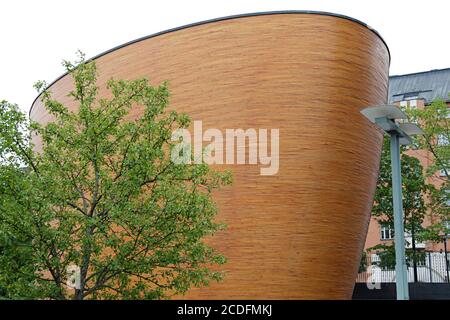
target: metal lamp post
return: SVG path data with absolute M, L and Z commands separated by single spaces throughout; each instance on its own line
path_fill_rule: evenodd
M 408 117 L 395 105 L 381 105 L 365 108 L 361 112 L 366 118 L 390 135 L 390 147 L 391 155 L 392 177 L 393 202 L 394 214 L 394 230 L 396 265 L 396 284 L 397 300 L 409 300 L 408 277 L 408 272 L 405 255 L 405 241 L 403 216 L 402 193 L 401 167 L 400 162 L 400 145 L 406 145 L 411 143 L 411 135 L 423 134 L 422 130 L 414 124 L 408 123 L 399 123 L 395 120 L 404 119 Z

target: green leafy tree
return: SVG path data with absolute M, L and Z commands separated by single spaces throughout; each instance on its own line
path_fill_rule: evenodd
M 442 233 L 447 231 L 445 222 L 450 220 L 450 209 L 448 205 L 450 201 L 449 184 L 450 142 L 449 124 L 450 116 L 450 109 L 443 100 L 436 100 L 424 108 L 412 108 L 406 107 L 405 111 L 410 121 L 418 123 L 423 130 L 425 134 L 414 138 L 414 148 L 426 150 L 432 155 L 430 164 L 425 172 L 418 159 L 405 154 L 406 148 L 402 146 L 402 182 L 405 231 L 409 232 L 417 242 L 429 240 L 436 242 L 440 242 Z M 380 224 L 387 224 L 393 226 L 392 190 L 391 179 L 391 169 L 389 143 L 385 138 L 382 154 L 380 172 L 372 214 Z M 392 269 L 395 264 L 395 249 L 393 244 L 380 244 L 367 250 L 378 252 L 380 257 L 380 266 Z M 406 249 L 407 261 L 421 261 L 423 254 L 410 249 Z M 427 213 L 433 215 L 432 223 L 426 227 L 421 226 Z M 441 180 L 437 186 L 427 183 L 427 178 L 432 176 Z M 437 176 L 436 171 L 444 173 Z
M 94 62 L 86 62 L 82 54 L 77 63 L 63 62 L 74 81 L 74 89 L 69 94 L 77 108 L 73 111 L 54 99 L 47 89 L 41 93 L 42 102 L 55 120 L 45 125 L 28 122 L 26 116 L 14 105 L 2 100 L 0 107 L 0 232 L 0 288 L 4 298 L 49 299 L 160 299 L 184 293 L 193 286 L 203 286 L 222 277 L 219 266 L 225 262 L 225 258 L 206 244 L 205 239 L 225 226 L 215 220 L 217 210 L 211 194 L 213 190 L 230 183 L 231 177 L 228 172 L 215 172 L 205 164 L 175 164 L 169 155 L 178 141 L 170 140 L 174 129 L 189 127 L 189 119 L 186 115 L 167 111 L 169 92 L 166 84 L 154 87 L 145 79 L 128 81 L 111 79 L 106 86 L 110 91 L 110 98 L 98 98 L 96 84 L 97 72 Z M 42 142 L 42 151 L 36 152 L 30 138 L 36 134 Z M 132 118 L 129 111 L 138 107 L 141 116 Z M 39 82 L 37 87 L 42 89 L 45 84 Z
M 409 233 L 412 237 L 413 247 L 418 242 L 429 240 L 438 241 L 439 237 L 439 223 L 423 226 L 424 219 L 429 215 L 431 209 L 444 210 L 442 202 L 437 201 L 435 197 L 437 193 L 436 188 L 431 184 L 427 183 L 426 177 L 423 166 L 417 158 L 405 154 L 406 148 L 402 145 L 401 153 L 402 191 L 403 195 L 404 225 L 405 232 Z M 391 167 L 390 144 L 389 139 L 385 138 L 384 140 L 380 165 L 380 172 L 373 204 L 372 215 L 380 225 L 387 225 L 393 228 L 394 222 L 394 218 L 392 198 L 392 186 Z M 380 266 L 385 268 L 391 267 L 395 261 L 395 252 L 394 243 L 389 244 L 382 244 L 366 249 L 370 252 L 377 252 L 380 257 Z M 407 255 L 410 261 L 419 262 L 421 258 L 419 253 L 415 250 L 407 250 Z
M 426 150 L 431 154 L 430 158 L 431 162 L 427 169 L 427 177 L 433 176 L 435 180 L 440 179 L 439 185 L 432 194 L 432 203 L 437 204 L 432 209 L 434 215 L 441 223 L 434 226 L 434 233 L 443 233 L 448 232 L 445 222 L 450 221 L 450 186 L 450 108 L 442 99 L 438 99 L 423 108 L 406 109 L 406 111 L 411 121 L 418 123 L 424 131 L 424 135 L 419 137 L 416 141 L 418 148 Z
M 422 224 L 429 208 L 429 203 L 428 199 L 434 190 L 434 186 L 426 182 L 426 178 L 424 174 L 424 170 L 419 160 L 404 153 L 405 147 L 401 146 L 401 154 L 402 189 L 403 195 L 404 224 L 405 232 L 414 233 L 417 239 L 424 240 L 424 228 Z M 380 167 L 380 172 L 377 185 L 372 212 L 372 216 L 381 224 L 385 224 L 393 226 L 394 220 L 392 197 L 391 163 L 389 139 L 385 137 L 383 146 Z
M 372 263 L 384 270 L 394 270 L 396 263 L 395 250 L 395 246 L 391 245 L 383 244 L 378 244 L 371 249 L 378 253 L 379 261 Z M 424 251 L 416 252 L 409 248 L 408 247 L 405 251 L 406 262 L 408 267 L 413 267 L 415 259 L 417 264 L 425 265 L 426 254 Z
M 368 258 L 367 253 L 364 251 L 363 251 L 361 256 L 360 263 L 359 267 L 358 272 L 359 273 L 365 272 L 367 270 L 368 264 L 367 262 Z
M 429 176 L 436 173 L 436 171 L 441 171 L 445 177 L 443 180 L 448 183 L 450 176 L 450 109 L 444 101 L 440 99 L 437 99 L 430 104 L 423 108 L 408 108 L 406 111 L 411 121 L 417 122 L 423 130 L 425 134 L 418 139 L 418 145 L 420 149 L 428 150 L 433 156 L 433 161 L 427 170 Z

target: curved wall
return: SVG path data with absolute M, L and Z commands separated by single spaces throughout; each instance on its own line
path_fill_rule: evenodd
M 378 171 L 382 134 L 358 112 L 367 106 L 385 103 L 387 95 L 389 52 L 383 41 L 376 33 L 357 21 L 332 15 L 306 12 L 288 12 L 242 16 L 203 23 L 146 38 L 108 52 L 95 58 L 99 72 L 100 95 L 106 95 L 105 84 L 110 77 L 130 79 L 147 76 L 154 85 L 168 79 L 171 92 L 170 107 L 189 114 L 193 120 L 203 120 L 203 128 L 217 128 L 225 132 L 225 128 L 280 128 L 280 161 L 278 175 L 261 176 L 259 165 L 220 165 L 217 169 L 232 169 L 235 184 L 214 194 L 220 210 L 218 219 L 228 224 L 228 228 L 211 239 L 211 244 L 226 255 L 228 262 L 223 268 L 226 272 L 224 281 L 190 291 L 185 298 L 202 299 L 278 299 L 317 299 L 350 299 L 367 230 Z M 73 102 L 66 96 L 72 85 L 70 77 L 62 76 L 49 87 L 55 98 L 74 108 Z M 29 113 L 32 119 L 42 123 L 50 120 L 38 98 Z M 139 116 L 140 109 L 134 109 L 131 116 Z

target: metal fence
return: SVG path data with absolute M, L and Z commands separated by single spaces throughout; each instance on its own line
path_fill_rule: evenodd
M 450 271 L 450 262 L 445 260 L 445 254 L 438 252 L 424 252 L 420 259 L 416 264 L 416 271 L 411 261 L 408 261 L 408 281 L 411 282 L 434 283 L 450 283 L 449 275 Z M 361 265 L 365 267 L 360 269 L 356 281 L 358 283 L 364 282 L 379 283 L 390 283 L 395 282 L 395 266 L 386 266 L 386 264 L 382 263 L 380 257 L 376 254 L 371 254 L 366 257 L 366 263 Z M 415 272 L 417 276 L 415 278 Z

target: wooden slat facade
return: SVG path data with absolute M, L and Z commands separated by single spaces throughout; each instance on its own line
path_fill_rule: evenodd
M 212 128 L 221 129 L 276 128 L 280 130 L 280 167 L 277 176 L 260 176 L 260 165 L 230 165 L 216 166 L 220 170 L 230 168 L 234 175 L 234 185 L 214 194 L 220 210 L 218 219 L 228 224 L 228 228 L 211 239 L 211 244 L 229 259 L 222 269 L 226 272 L 224 281 L 190 291 L 184 298 L 205 299 L 351 299 L 362 249 L 365 240 L 379 167 L 382 134 L 358 112 L 367 106 L 385 103 L 387 97 L 389 54 L 387 47 L 378 35 L 363 25 L 351 20 L 329 15 L 299 13 L 260 15 L 220 20 L 166 33 L 124 46 L 96 58 L 99 75 L 100 96 L 106 94 L 105 84 L 108 79 L 132 79 L 146 75 L 154 85 L 169 79 L 171 108 L 188 113 L 194 120 L 203 120 L 203 129 Z M 66 96 L 72 85 L 70 77 L 64 76 L 50 86 L 53 97 L 74 108 L 74 103 Z M 30 113 L 32 120 L 47 122 L 50 118 L 37 98 Z M 131 116 L 139 116 L 141 110 L 136 107 Z

